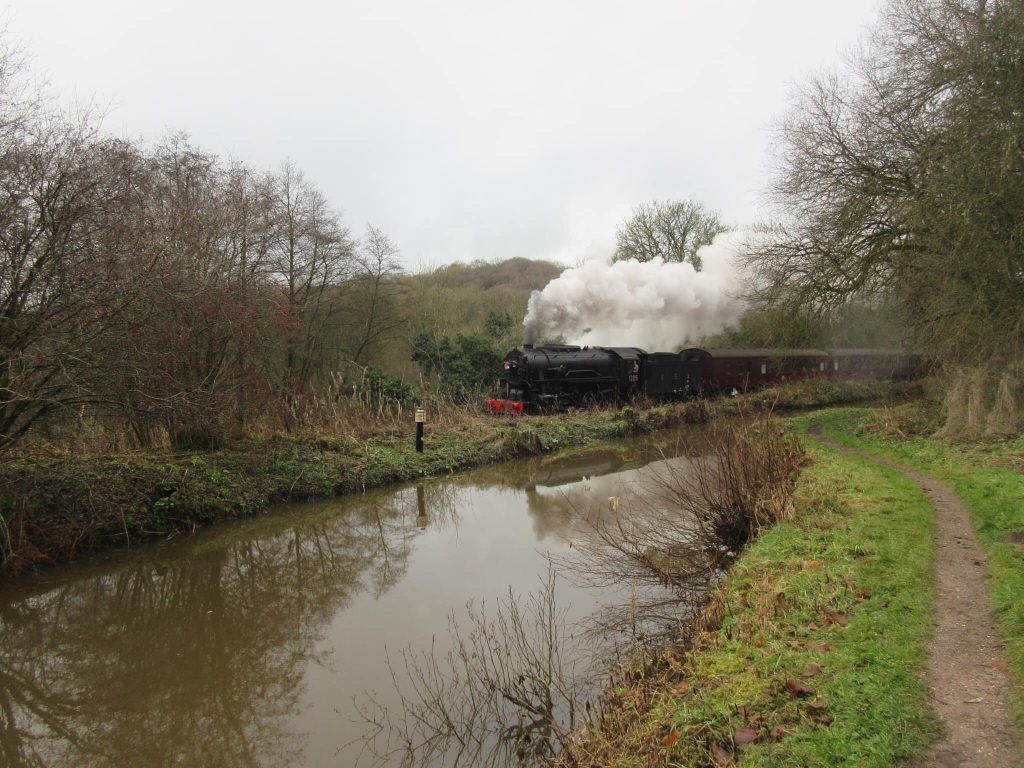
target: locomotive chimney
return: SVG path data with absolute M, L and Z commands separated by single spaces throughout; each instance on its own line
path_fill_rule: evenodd
M 523 349 L 533 349 L 534 347 L 533 343 L 528 343 L 524 342 L 523 345 Z

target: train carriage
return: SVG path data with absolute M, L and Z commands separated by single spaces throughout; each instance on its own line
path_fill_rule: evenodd
M 829 350 L 831 361 L 831 374 L 833 378 L 851 380 L 877 380 L 890 379 L 897 380 L 913 378 L 921 374 L 923 366 L 921 356 L 893 349 L 838 348 Z
M 691 348 L 680 353 L 684 360 L 700 361 L 701 366 L 703 391 L 743 391 L 773 384 L 810 378 L 828 376 L 830 358 L 826 351 L 814 349 L 729 349 L 713 348 L 709 349 Z

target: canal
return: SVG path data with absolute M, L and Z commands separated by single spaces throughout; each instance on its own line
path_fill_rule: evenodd
M 187 538 L 134 548 L 0 588 L 0 764 L 7 766 L 353 766 L 367 728 L 356 707 L 369 696 L 388 707 L 398 703 L 391 672 L 404 649 L 444 654 L 450 646 L 449 619 L 462 620 L 469 602 L 479 606 L 542 589 L 553 558 L 564 561 L 594 516 L 630 513 L 655 475 L 685 466 L 689 433 L 684 430 L 562 456 L 507 463 L 453 476 L 351 497 L 282 506 L 262 518 L 221 525 Z M 597 586 L 556 571 L 555 592 L 568 627 L 582 627 L 599 611 L 635 598 L 635 584 Z

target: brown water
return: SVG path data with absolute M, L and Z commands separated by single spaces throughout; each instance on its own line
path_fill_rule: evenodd
M 370 689 L 388 703 L 393 699 L 386 655 L 403 649 L 447 648 L 447 616 L 462 612 L 467 601 L 488 601 L 537 589 L 548 572 L 548 556 L 568 551 L 581 515 L 608 509 L 610 497 L 629 497 L 667 463 L 687 461 L 660 458 L 659 448 L 680 445 L 678 432 L 653 443 L 641 440 L 567 457 L 509 463 L 456 476 L 354 497 L 281 507 L 263 518 L 220 526 L 186 539 L 137 549 L 56 572 L 40 582 L 0 588 L 0 766 L 352 766 L 358 746 L 344 747 L 366 730 L 354 713 L 353 698 Z M 628 588 L 583 588 L 564 578 L 557 581 L 558 603 L 574 623 L 621 599 Z

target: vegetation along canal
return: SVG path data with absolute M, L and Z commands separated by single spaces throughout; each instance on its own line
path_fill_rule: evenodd
M 492 611 L 501 599 L 542 591 L 553 567 L 557 605 L 577 643 L 568 663 L 582 668 L 581 650 L 595 650 L 609 639 L 584 631 L 603 610 L 636 603 L 636 584 L 598 585 L 565 572 L 585 518 L 635 508 L 635 494 L 662 471 L 688 464 L 681 454 L 693 432 L 683 430 L 566 456 L 509 463 L 456 476 L 343 499 L 293 505 L 262 518 L 221 526 L 180 541 L 144 547 L 52 572 L 45 580 L 4 585 L 0 594 L 0 616 L 5 652 L 0 663 L 0 732 L 4 753 L 11 761 L 48 766 L 285 765 L 352 765 L 366 745 L 368 701 L 393 709 L 400 703 L 390 671 L 403 680 L 402 649 L 443 655 L 451 647 L 449 616 L 465 625 L 468 601 Z M 611 639 L 628 642 L 628 630 Z M 364 751 L 362 761 L 382 763 Z

